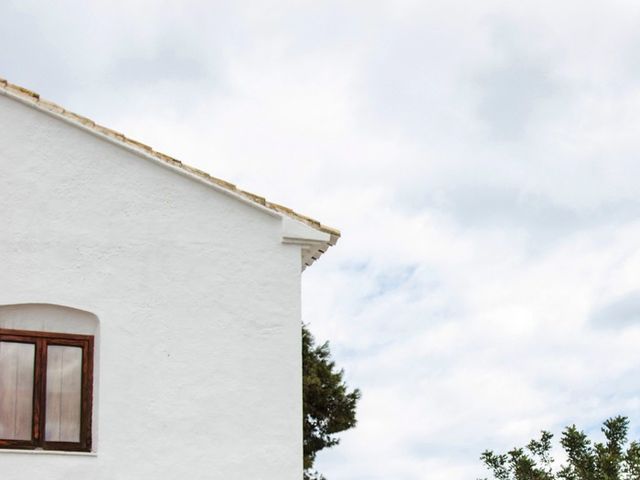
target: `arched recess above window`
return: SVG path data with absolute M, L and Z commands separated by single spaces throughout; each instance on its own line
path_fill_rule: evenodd
M 7 329 L 41 331 L 86 335 L 96 335 L 98 330 L 98 317 L 90 312 L 69 307 L 51 304 L 31 303 L 27 304 L 0 305 L 0 329 Z
M 72 451 L 91 451 L 92 445 L 94 340 L 98 329 L 98 319 L 94 314 L 73 308 L 49 304 L 0 305 L 0 389 L 3 393 L 0 397 L 0 448 L 38 449 Z

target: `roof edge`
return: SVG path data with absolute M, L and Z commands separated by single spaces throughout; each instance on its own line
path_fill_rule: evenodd
M 88 118 L 72 112 L 57 104 L 41 98 L 39 94 L 21 86 L 10 83 L 6 79 L 0 78 L 0 94 L 14 98 L 80 127 L 145 156 L 161 162 L 203 181 L 219 190 L 229 193 L 243 200 L 252 205 L 301 222 L 319 231 L 330 235 L 331 241 L 326 245 L 333 246 L 341 235 L 340 230 L 324 225 L 319 221 L 295 211 L 287 207 L 267 200 L 261 196 L 239 188 L 234 184 L 213 176 L 197 168 L 191 166 L 173 157 L 157 151 L 145 144 L 128 137 L 121 133 L 99 124 Z

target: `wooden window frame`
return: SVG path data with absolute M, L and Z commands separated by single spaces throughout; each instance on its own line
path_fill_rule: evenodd
M 92 407 L 94 336 L 89 335 L 80 335 L 61 333 L 0 329 L 0 341 L 31 344 L 35 345 L 32 427 L 30 440 L 14 440 L 0 439 L 0 449 L 15 449 L 73 451 L 90 452 L 92 443 Z M 82 349 L 81 409 L 80 442 L 57 442 L 45 440 L 47 350 L 50 345 L 78 347 Z

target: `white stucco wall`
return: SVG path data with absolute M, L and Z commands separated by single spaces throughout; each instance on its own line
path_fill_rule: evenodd
M 300 316 L 300 246 L 282 243 L 281 218 L 263 212 L 232 197 L 15 100 L 0 95 L 0 305 L 31 303 L 64 305 L 93 313 L 98 318 L 97 379 L 94 419 L 94 455 L 0 452 L 0 467 L 2 480 L 35 478 L 60 479 L 139 479 L 300 480 L 302 473 Z

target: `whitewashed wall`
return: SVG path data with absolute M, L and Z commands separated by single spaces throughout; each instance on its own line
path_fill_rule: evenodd
M 300 480 L 302 473 L 300 322 L 300 247 L 281 243 L 281 220 L 218 191 L 15 100 L 0 95 L 0 305 L 31 303 L 62 305 L 91 312 L 98 317 L 98 367 L 94 420 L 94 454 L 14 453 L 0 450 L 0 467 L 2 480 L 38 478 L 57 479 L 139 479 Z

